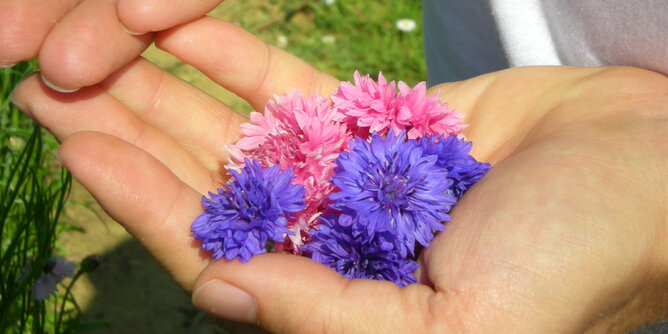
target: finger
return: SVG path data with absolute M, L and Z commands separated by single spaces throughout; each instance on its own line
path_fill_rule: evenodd
M 97 86 L 87 87 L 75 93 L 65 94 L 52 91 L 41 82 L 38 74 L 33 74 L 25 79 L 17 86 L 12 99 L 21 109 L 62 141 L 72 134 L 84 131 L 94 131 L 111 135 L 137 146 L 152 155 L 166 166 L 181 180 L 202 194 L 215 188 L 223 182 L 219 173 L 212 172 L 206 168 L 173 139 L 143 122 L 114 98 Z
M 93 132 L 80 132 L 67 137 L 58 150 L 58 156 L 64 165 L 96 199 L 108 214 L 127 229 L 160 262 L 182 287 L 190 289 L 197 275 L 207 264 L 207 255 L 200 250 L 199 244 L 194 241 L 189 230 L 190 224 L 201 211 L 200 194 L 179 180 L 167 167 L 147 153 L 128 143 L 109 135 Z
M 203 16 L 215 8 L 215 7 L 224 0 L 201 0 L 196 2 L 183 0 L 119 0 L 117 4 L 117 10 L 118 16 L 123 25 L 130 31 L 137 33 L 143 33 L 164 30 L 173 26 L 187 22 Z
M 124 31 L 116 16 L 114 1 L 100 0 L 87 0 L 70 12 L 51 32 L 47 37 L 39 53 L 39 64 L 47 84 L 57 90 L 65 92 L 74 90 L 97 83 L 126 64 L 141 53 L 151 43 L 152 35 L 133 36 Z
M 274 94 L 281 94 L 296 88 L 301 89 L 307 96 L 315 94 L 328 95 L 335 91 L 340 82 L 331 76 L 322 73 L 300 59 L 282 50 L 269 45 L 241 28 L 229 23 L 214 18 L 206 17 L 157 34 L 155 45 L 197 68 L 217 83 L 249 102 L 255 110 L 262 111 L 268 100 Z
M 256 323 L 271 332 L 298 333 L 333 333 L 346 332 L 363 333 L 370 332 L 425 333 L 430 326 L 438 326 L 428 318 L 429 300 L 435 297 L 434 291 L 418 283 L 402 289 L 392 283 L 368 280 L 349 280 L 323 265 L 304 257 L 282 254 L 264 254 L 254 257 L 247 263 L 219 261 L 211 263 L 198 279 L 194 287 L 193 302 L 199 308 L 217 317 L 243 322 Z
M 166 72 L 142 58 L 134 61 L 124 68 L 111 76 L 101 84 L 109 93 L 135 113 L 141 119 L 155 128 L 167 134 L 184 147 L 206 167 L 213 171 L 219 171 L 229 156 L 224 144 L 233 143 L 241 137 L 239 125 L 248 121 L 248 120 L 208 94 Z
M 45 37 L 61 18 L 82 0 L 57 0 L 53 1 L 25 0 L 5 0 L 0 3 L 0 49 L 0 67 L 9 67 L 21 61 L 29 60 L 37 56 L 40 47 Z

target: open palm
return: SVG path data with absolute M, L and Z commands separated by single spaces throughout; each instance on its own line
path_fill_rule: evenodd
M 15 103 L 63 142 L 57 154 L 65 166 L 89 190 L 107 212 L 145 246 L 185 289 L 195 292 L 194 303 L 212 314 L 240 321 L 255 322 L 272 331 L 293 333 L 334 332 L 575 332 L 590 329 L 625 329 L 667 316 L 668 228 L 666 209 L 668 144 L 663 138 L 668 131 L 665 119 L 666 78 L 650 72 L 625 68 L 518 68 L 432 88 L 472 125 L 464 133 L 474 144 L 473 154 L 478 160 L 492 162 L 493 169 L 460 200 L 444 233 L 440 233 L 420 257 L 420 283 L 402 289 L 389 282 L 346 279 L 310 259 L 282 254 L 262 254 L 245 263 L 210 260 L 189 233 L 190 224 L 202 211 L 200 196 L 223 185 L 221 170 L 227 159 L 225 145 L 240 138 L 239 125 L 246 120 L 223 104 L 139 57 L 99 84 L 71 94 L 54 93 L 34 75 L 21 82 L 14 95 Z M 307 95 L 332 93 L 339 82 L 279 49 L 273 48 L 232 24 L 205 18 L 156 34 L 157 45 L 195 67 L 261 111 L 271 95 L 299 88 Z M 216 291 L 227 296 L 213 299 Z M 224 285 L 207 284 L 213 279 Z

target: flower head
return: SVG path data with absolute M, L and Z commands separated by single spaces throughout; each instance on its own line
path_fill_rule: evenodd
M 51 274 L 47 273 L 42 273 L 38 279 L 36 280 L 31 289 L 31 298 L 38 301 L 48 300 L 50 297 L 54 295 L 57 288 L 57 284 L 59 281 L 56 277 Z
M 305 186 L 307 206 L 317 209 L 322 207 L 333 188 L 329 180 L 333 174 L 334 162 L 340 152 L 347 147 L 348 137 L 345 126 L 340 121 L 342 117 L 331 105 L 329 99 L 315 96 L 307 99 L 297 90 L 277 98 L 266 106 L 264 115 L 257 113 L 251 113 L 251 123 L 242 125 L 242 132 L 246 135 L 234 145 L 227 146 L 233 158 L 238 164 L 245 158 L 258 161 L 264 168 L 280 164 L 282 170 L 292 168 L 296 176 L 295 182 Z M 239 165 L 230 167 L 238 169 L 243 165 Z
M 411 19 L 403 18 L 405 19 L 401 19 L 397 20 L 396 25 L 397 29 L 398 29 L 403 32 L 409 32 L 413 31 L 416 27 L 417 26 L 415 21 Z
M 342 275 L 351 279 L 361 278 L 391 281 L 400 286 L 404 286 L 417 282 L 413 273 L 418 267 L 417 263 L 400 255 L 393 242 L 394 236 L 391 232 L 378 232 L 371 239 L 363 237 L 354 227 L 354 218 L 347 214 L 335 214 L 329 213 L 321 218 L 322 223 L 311 234 L 311 242 L 301 248 L 302 251 L 311 253 L 311 258 L 334 269 Z
M 35 282 L 31 288 L 32 298 L 39 301 L 45 300 L 52 296 L 55 292 L 58 284 L 66 277 L 73 277 L 76 268 L 76 264 L 61 257 L 49 259 L 39 278 Z
M 265 169 L 256 161 L 245 159 L 245 166 L 240 174 L 231 170 L 233 180 L 223 189 L 218 189 L 217 194 L 209 193 L 210 198 L 202 197 L 202 203 L 205 210 L 190 226 L 196 240 L 202 240 L 202 248 L 213 253 L 215 260 L 224 256 L 229 261 L 239 256 L 240 262 L 247 262 L 253 255 L 264 253 L 267 240 L 282 241 L 288 231 L 286 228 L 288 217 L 304 209 L 304 186 L 292 184 L 294 178 L 291 168 L 280 173 L 280 165 Z
M 415 139 L 428 134 L 458 134 L 466 127 L 461 122 L 463 116 L 451 109 L 444 103 L 440 103 L 436 96 L 426 97 L 426 84 L 423 82 L 411 88 L 403 82 L 398 83 L 399 92 L 396 91 L 396 86 L 394 81 L 388 83 L 380 72 L 377 83 L 368 76 L 361 77 L 358 72 L 354 73 L 354 84 L 343 82 L 336 93 L 332 96 L 332 100 L 339 113 L 344 115 L 343 120 L 347 125 L 352 135 L 366 139 L 374 132 L 384 136 L 390 129 L 397 133 L 405 129 L 409 139 Z
M 337 165 L 332 181 L 340 190 L 331 194 L 332 208 L 342 212 L 355 212 L 354 218 L 357 225 L 362 226 L 364 237 L 369 238 L 380 232 L 389 232 L 395 235 L 398 250 L 403 257 L 414 251 L 415 241 L 426 247 L 433 238 L 433 230 L 444 230 L 442 222 L 450 219 L 447 213 L 457 200 L 447 190 L 452 183 L 445 168 L 436 165 L 436 155 L 425 155 L 415 140 L 406 140 L 405 130 L 396 136 L 391 130 L 385 139 L 374 133 L 370 142 L 357 138 L 350 142 L 350 152 L 342 152 L 336 161 Z
M 333 44 L 336 42 L 336 38 L 334 35 L 328 34 L 322 36 L 321 40 L 323 44 Z
M 398 84 L 400 101 L 397 105 L 399 118 L 396 125 L 392 125 L 395 132 L 399 132 L 399 129 L 407 129 L 407 136 L 411 139 L 416 139 L 428 135 L 437 135 L 444 134 L 448 135 L 459 134 L 467 125 L 462 123 L 463 115 L 450 108 L 447 103 L 441 103 L 436 96 L 426 96 L 426 86 L 425 82 L 418 83 L 415 87 L 411 88 L 401 80 Z
M 393 118 L 396 102 L 396 90 L 394 81 L 388 83 L 380 72 L 377 83 L 367 75 L 363 77 L 356 71 L 354 74 L 354 84 L 347 82 L 342 82 L 337 91 L 331 98 L 338 111 L 344 115 L 343 121 L 347 124 L 349 130 L 353 135 L 366 139 L 372 132 L 376 132 L 382 135 L 387 131 Z
M 301 212 L 293 219 L 289 220 L 288 229 L 291 232 L 285 237 L 283 241 L 276 244 L 274 248 L 274 252 L 289 252 L 298 255 L 302 255 L 300 247 L 306 244 L 310 241 L 310 231 L 319 224 L 319 217 L 324 210 L 324 208 L 318 208 L 308 207 Z
M 288 38 L 284 35 L 278 35 L 276 41 L 276 45 L 280 48 L 285 48 L 288 44 Z
M 454 135 L 446 136 L 433 135 L 424 137 L 419 140 L 419 145 L 423 150 L 424 154 L 431 155 L 436 155 L 438 158 L 435 164 L 448 170 L 448 178 L 452 179 L 453 183 L 450 189 L 458 200 L 465 192 L 472 185 L 485 175 L 487 171 L 491 168 L 490 164 L 478 162 L 476 159 L 469 155 L 472 146 L 472 142 L 467 142 L 463 139 L 458 138 Z

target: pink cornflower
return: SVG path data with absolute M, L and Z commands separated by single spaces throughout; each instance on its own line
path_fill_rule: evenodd
M 388 83 L 380 72 L 377 83 L 367 75 L 362 78 L 357 70 L 354 74 L 354 85 L 349 82 L 342 82 L 337 91 L 331 98 L 338 112 L 344 115 L 343 119 L 353 136 L 356 136 L 367 139 L 372 132 L 385 133 L 388 129 L 394 113 L 396 101 L 396 90 L 394 81 Z
M 367 75 L 363 77 L 356 71 L 354 77 L 354 84 L 347 82 L 342 82 L 337 92 L 332 95 L 332 100 L 338 112 L 343 114 L 343 120 L 347 125 L 352 135 L 367 139 L 373 131 L 383 136 L 391 129 L 398 133 L 405 129 L 409 139 L 416 139 L 425 135 L 438 134 L 458 134 L 466 127 L 461 122 L 463 116 L 449 108 L 447 104 L 439 102 L 437 96 L 426 97 L 426 84 L 423 82 L 411 88 L 402 81 L 398 83 L 399 92 L 396 91 L 396 85 L 394 81 L 388 82 L 380 72 L 377 83 Z
M 334 173 L 335 161 L 341 151 L 347 148 L 348 136 L 345 125 L 340 122 L 342 117 L 332 106 L 331 101 L 327 98 L 316 96 L 305 98 L 301 92 L 294 90 L 292 92 L 281 96 L 274 96 L 274 100 L 269 102 L 263 114 L 255 112 L 251 113 L 251 123 L 242 124 L 241 129 L 245 136 L 234 145 L 227 146 L 232 158 L 231 168 L 238 169 L 242 166 L 244 158 L 258 161 L 264 168 L 279 164 L 282 170 L 292 167 L 296 176 L 295 183 L 304 185 L 306 192 L 306 208 L 303 217 L 297 213 L 297 221 L 288 228 L 295 224 L 303 227 L 299 229 L 307 229 L 309 225 L 304 226 L 304 221 L 311 222 L 314 214 L 323 210 L 329 194 L 334 190 L 334 185 L 329 182 Z
M 410 139 L 418 139 L 426 135 L 459 135 L 467 125 L 462 123 L 463 115 L 450 108 L 447 103 L 441 103 L 436 96 L 426 96 L 426 86 L 425 82 L 418 83 L 415 87 L 411 88 L 400 80 L 398 84 L 400 101 L 397 114 L 403 116 L 392 124 L 392 128 L 396 133 L 403 129 L 407 129 L 407 137 Z
M 291 221 L 288 228 L 293 234 L 286 235 L 284 241 L 277 243 L 274 248 L 274 252 L 289 252 L 298 255 L 302 255 L 301 247 L 309 243 L 311 238 L 310 235 L 312 229 L 316 226 L 320 224 L 319 218 L 325 210 L 321 207 L 320 209 L 311 207 L 304 210 L 296 219 Z

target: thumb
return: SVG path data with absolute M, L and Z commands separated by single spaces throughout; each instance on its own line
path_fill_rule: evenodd
M 428 328 L 434 329 L 429 310 L 434 300 L 439 300 L 433 290 L 425 285 L 415 284 L 401 288 L 389 282 L 357 279 L 349 280 L 327 267 L 307 258 L 284 254 L 263 254 L 254 257 L 247 263 L 219 261 L 211 263 L 201 274 L 194 285 L 193 302 L 200 309 L 216 317 L 241 322 L 254 323 L 271 332 L 295 333 L 384 332 L 402 332 L 413 333 L 426 332 Z

